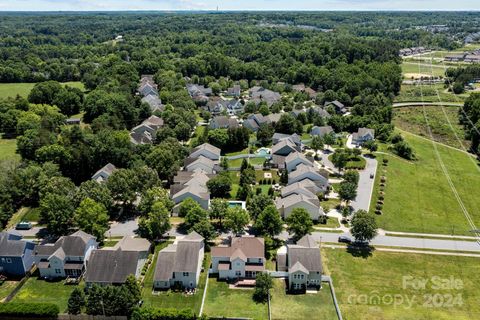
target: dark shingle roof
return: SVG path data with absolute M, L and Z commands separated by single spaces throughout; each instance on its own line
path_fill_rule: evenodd
M 58 239 L 53 245 L 49 244 L 45 245 L 37 245 L 35 251 L 35 255 L 50 255 L 56 252 L 61 247 L 66 257 L 67 256 L 83 256 L 85 252 L 87 243 L 90 239 L 94 239 L 94 237 L 84 232 L 79 231 L 69 236 L 63 236 Z
M 124 283 L 127 277 L 132 274 L 136 275 L 139 253 L 140 252 L 132 251 L 123 251 L 119 249 L 117 250 L 94 250 L 92 253 L 87 266 L 87 270 L 85 276 L 85 281 L 95 283 L 107 283 L 111 284 Z
M 0 256 L 22 256 L 25 250 L 25 245 L 26 247 L 27 242 L 22 240 L 10 240 L 9 238 L 9 234 L 6 232 L 0 232 Z

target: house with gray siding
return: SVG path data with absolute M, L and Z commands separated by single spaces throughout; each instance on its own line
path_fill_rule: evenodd
M 153 281 L 153 285 L 154 289 L 167 289 L 172 287 L 195 288 L 198 286 L 199 278 L 201 273 L 204 256 L 204 238 L 194 231 L 190 234 L 161 250 L 158 254 Z
M 14 232 L 4 232 L 0 232 L 0 275 L 4 275 L 8 277 L 23 277 L 32 267 L 34 263 L 33 255 L 35 244 L 32 242 L 23 240 L 21 235 Z

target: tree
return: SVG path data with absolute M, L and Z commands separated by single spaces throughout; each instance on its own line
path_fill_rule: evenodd
M 229 140 L 229 136 L 227 130 L 225 129 L 216 129 L 212 130 L 209 130 L 208 135 L 208 142 L 213 145 L 221 149 L 224 149 L 227 145 Z
M 185 217 L 189 211 L 190 212 L 193 209 L 201 206 L 196 202 L 196 201 L 191 198 L 187 198 L 181 202 L 179 209 L 179 217 Z
M 195 231 L 199 234 L 207 241 L 211 240 L 211 239 L 215 238 L 215 230 L 210 221 L 209 221 L 205 219 L 199 222 L 195 223 L 192 228 Z
M 71 229 L 74 227 L 74 219 L 73 219 L 75 208 L 72 199 L 67 196 L 53 193 L 49 193 L 44 196 L 40 202 L 40 211 L 41 219 L 47 223 L 47 229 L 49 233 L 55 236 L 60 236 L 69 234 Z
M 287 229 L 290 234 L 293 234 L 293 237 L 296 241 L 312 231 L 313 222 L 307 210 L 303 208 L 296 208 L 292 210 L 290 216 L 286 220 L 288 227 Z
M 256 183 L 256 177 L 255 170 L 251 167 L 249 165 L 249 167 L 245 169 L 240 172 L 240 180 L 239 182 L 240 186 L 248 186 Z
M 247 208 L 252 218 L 255 219 L 263 212 L 265 208 L 274 204 L 273 200 L 268 196 L 263 194 L 259 194 L 252 197 L 251 197 L 247 203 Z
M 255 227 L 261 235 L 273 237 L 279 234 L 282 230 L 283 223 L 281 219 L 280 215 L 278 211 L 274 205 L 269 205 L 259 214 L 255 222 L 254 228 Z
M 347 202 L 347 206 L 350 201 L 351 201 L 355 199 L 357 195 L 357 186 L 356 184 L 349 181 L 344 181 L 340 183 L 340 184 L 338 192 L 340 199 Z
M 188 124 L 185 122 L 180 122 L 174 129 L 175 134 L 177 139 L 181 141 L 187 141 L 190 137 L 192 129 L 189 124 Z
M 298 121 L 297 122 L 296 118 L 289 113 L 283 113 L 280 118 L 276 125 L 276 131 L 281 133 L 288 134 L 294 134 L 292 133 L 302 134 L 303 128 L 302 124 Z
M 260 272 L 262 273 L 257 273 L 256 277 L 255 290 L 253 296 L 254 301 L 258 303 L 267 303 L 269 298 L 269 291 L 273 286 L 273 280 L 270 274 L 266 272 Z
M 85 305 L 85 297 L 83 292 L 80 288 L 76 287 L 71 293 L 69 298 L 68 301 L 68 314 L 79 315 L 82 311 L 82 309 Z
M 266 146 L 270 144 L 272 141 L 272 137 L 274 133 L 274 127 L 269 124 L 261 124 L 256 134 L 257 140 L 262 146 Z
M 78 113 L 83 103 L 83 93 L 79 89 L 75 88 L 66 87 L 57 93 L 51 103 L 57 106 L 63 114 L 68 115 L 73 115 Z
M 312 139 L 311 144 L 311 148 L 315 151 L 315 155 L 317 154 L 318 150 L 320 150 L 324 148 L 324 144 L 323 139 L 319 136 L 314 136 Z
M 344 168 L 349 160 L 350 157 L 348 153 L 344 150 L 340 149 L 341 150 L 337 150 L 332 156 L 332 162 L 336 168 L 340 169 L 338 170 L 340 171 Z
M 358 185 L 359 179 L 359 172 L 355 170 L 349 170 L 344 173 L 343 178 L 344 180 L 355 184 Z
M 29 102 L 37 104 L 47 104 L 51 105 L 54 100 L 56 95 L 63 90 L 62 86 L 56 81 L 45 81 L 47 82 L 42 82 L 35 84 L 35 85 L 30 92 L 28 98 Z
M 106 184 L 112 195 L 113 199 L 122 203 L 124 208 L 128 208 L 135 201 L 137 196 L 135 187 L 138 185 L 137 178 L 134 171 L 129 169 L 118 169 L 112 173 L 108 180 Z
M 378 227 L 375 217 L 364 210 L 358 210 L 354 215 L 352 219 L 352 227 L 350 231 L 356 240 L 362 242 L 366 241 L 368 242 L 376 236 Z
M 465 90 L 465 89 L 464 85 L 460 82 L 455 82 L 453 85 L 453 89 L 452 89 L 455 95 L 456 94 L 462 94 Z
M 234 233 L 237 234 L 242 234 L 244 229 L 248 224 L 250 222 L 250 218 L 248 212 L 245 210 L 241 208 L 237 207 L 230 207 L 232 208 L 228 208 L 225 220 L 225 226 Z
M 230 177 L 226 171 L 222 172 L 209 180 L 207 183 L 207 188 L 209 189 L 212 198 L 224 198 L 228 197 L 229 193 L 231 190 L 231 186 L 232 182 Z
M 169 211 L 165 205 L 162 201 L 157 201 L 151 206 L 151 210 L 146 217 L 141 217 L 139 221 L 139 226 L 138 231 L 140 236 L 149 240 L 152 241 L 162 237 L 164 233 L 171 229 L 170 219 L 170 215 Z
M 204 220 L 208 220 L 208 212 L 202 208 L 199 205 L 192 208 L 186 213 L 184 221 L 184 226 L 185 226 L 187 230 L 191 230 L 196 224 Z
M 378 147 L 374 140 L 369 140 L 365 142 L 364 142 L 362 146 L 363 147 L 367 149 L 371 152 L 373 153 L 373 152 L 377 151 Z
M 280 183 L 284 184 L 284 185 L 288 184 L 288 174 L 287 170 L 283 170 L 280 177 Z
M 169 212 L 174 208 L 174 202 L 170 198 L 168 190 L 161 187 L 154 187 L 145 191 L 142 195 L 141 200 L 138 206 L 138 209 L 141 213 L 146 215 L 147 213 L 151 212 L 153 204 L 157 202 L 162 202 L 168 211 Z
M 124 286 L 127 291 L 131 294 L 131 298 L 135 306 L 141 299 L 141 289 L 139 281 L 137 281 L 136 277 L 132 274 L 128 275 L 123 286 Z
M 401 157 L 408 160 L 413 160 L 415 159 L 415 155 L 413 150 L 411 146 L 405 141 L 401 141 L 399 142 L 398 142 L 393 145 L 393 149 L 396 154 Z
M 105 232 L 108 230 L 108 222 L 109 218 L 108 213 L 104 205 L 96 202 L 89 198 L 85 198 L 80 204 L 80 206 L 76 209 L 74 217 L 75 224 L 82 230 L 96 237 L 97 241 L 103 242 Z
M 324 144 L 329 145 L 333 145 L 335 142 L 335 137 L 333 133 L 330 133 L 323 136 L 323 138 Z
M 214 219 L 218 219 L 220 223 L 221 226 L 222 224 L 222 220 L 226 215 L 228 208 L 229 208 L 228 201 L 224 199 L 219 198 L 215 198 L 211 200 L 210 205 L 210 218 Z

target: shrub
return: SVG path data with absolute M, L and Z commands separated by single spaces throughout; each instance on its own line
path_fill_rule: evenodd
M 381 204 L 377 204 L 376 207 L 377 210 L 382 210 L 383 206 Z
M 257 195 L 261 194 L 262 190 L 261 188 L 256 188 L 256 195 Z
M 2 316 L 26 317 L 35 318 L 56 318 L 60 312 L 59 308 L 56 304 L 50 303 L 8 303 L 0 304 L 0 318 L 4 318 Z
M 383 196 L 382 194 L 378 196 L 378 199 L 382 201 L 384 200 L 384 194 Z
M 181 309 L 181 310 L 170 308 L 141 308 L 136 310 L 132 313 L 131 320 L 142 320 L 146 319 L 151 320 L 186 320 L 207 319 L 207 317 L 197 317 L 194 312 L 190 309 Z

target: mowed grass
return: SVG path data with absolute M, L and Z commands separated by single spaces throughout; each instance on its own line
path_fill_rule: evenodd
M 196 295 L 185 295 L 181 292 L 174 292 L 170 290 L 166 291 L 160 291 L 153 294 L 153 280 L 156 263 L 158 256 L 158 252 L 169 244 L 165 242 L 156 247 L 154 259 L 146 275 L 142 292 L 142 297 L 144 301 L 144 306 L 149 307 L 168 308 L 183 309 L 187 308 L 192 309 L 195 313 L 199 313 L 205 285 L 206 282 L 207 272 L 203 272 L 200 277 Z M 210 257 L 207 253 L 205 256 L 204 264 L 205 270 L 208 270 L 208 266 L 210 265 Z
M 419 62 L 426 65 L 421 66 L 421 72 L 419 72 L 419 67 L 417 62 L 405 62 L 401 64 L 403 74 L 416 74 L 420 73 L 423 74 L 427 74 L 439 77 L 441 76 L 445 76 L 445 70 L 443 66 L 444 65 L 437 65 L 426 62 Z
M 378 197 L 380 177 L 385 174 L 387 178 L 383 214 L 377 218 L 380 228 L 391 231 L 397 231 L 431 233 L 466 235 L 472 235 L 470 231 L 472 227 L 468 224 L 459 204 L 440 166 L 431 141 L 402 131 L 402 135 L 415 151 L 418 161 L 407 161 L 396 156 L 390 155 L 378 154 L 377 159 L 379 163 L 372 200 L 371 210 L 373 211 Z M 459 196 L 476 225 L 480 225 L 480 199 L 477 194 L 480 189 L 480 175 L 478 163 L 472 156 L 452 148 L 437 144 L 438 151 Z M 384 158 L 389 160 L 387 168 L 381 165 Z M 385 168 L 387 173 L 382 173 Z
M 336 319 L 337 317 L 330 290 L 328 283 L 324 283 L 322 289 L 315 294 L 287 294 L 285 290 L 286 286 L 284 280 L 278 279 L 274 279 L 274 286 L 271 292 L 271 312 L 273 320 L 306 319 L 312 318 L 315 319 Z
M 204 311 L 205 314 L 211 317 L 228 317 L 249 318 L 259 320 L 268 319 L 268 308 L 266 304 L 259 304 L 254 302 L 252 298 L 253 293 L 253 289 L 229 289 L 228 284 L 215 278 L 208 278 L 208 288 L 205 300 Z
M 407 320 L 414 319 L 419 320 L 480 319 L 480 291 L 477 286 L 480 281 L 480 275 L 478 271 L 479 259 L 472 257 L 464 257 L 387 252 L 373 252 L 370 257 L 355 256 L 343 249 L 322 248 L 323 264 L 326 272 L 332 276 L 336 294 L 343 317 L 350 320 L 377 319 Z M 460 281 L 459 286 L 441 289 L 435 286 L 433 277 L 440 279 L 455 279 Z M 428 281 L 424 288 L 415 289 L 408 285 L 404 286 L 404 276 Z M 392 303 L 392 296 L 397 300 L 397 306 Z
M 53 303 L 59 306 L 61 314 L 67 310 L 67 303 L 71 293 L 76 286 L 74 285 L 64 285 L 64 280 L 52 282 L 41 279 L 36 276 L 31 276 L 12 300 L 12 302 L 26 302 L 49 303 Z M 80 286 L 84 287 L 81 283 Z
M 429 126 L 436 141 L 461 149 L 464 147 L 468 149 L 471 143 L 465 139 L 465 133 L 462 125 L 459 124 L 459 119 L 458 115 L 460 107 L 425 106 L 425 110 L 428 118 Z M 403 107 L 394 109 L 394 123 L 396 127 L 409 132 L 426 137 L 429 137 L 428 127 L 424 115 L 422 107 Z M 451 128 L 448 120 L 452 124 Z
M 0 139 L 0 161 L 5 160 L 19 160 L 20 156 L 16 153 L 16 139 Z
M 32 88 L 34 87 L 35 83 L 0 83 L 0 98 L 6 98 L 11 97 L 13 98 L 19 95 L 25 98 L 28 96 Z M 67 85 L 71 87 L 76 87 L 82 90 L 86 90 L 81 82 L 66 82 L 62 85 Z
M 4 281 L 0 286 L 0 302 L 8 296 L 13 290 L 19 282 L 17 281 Z

